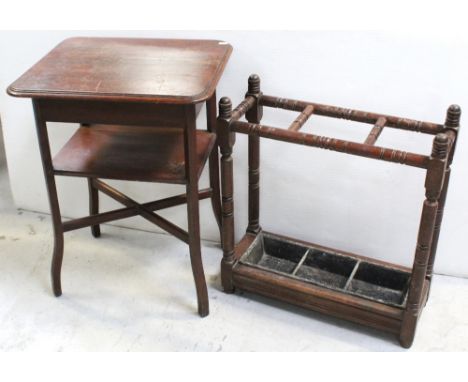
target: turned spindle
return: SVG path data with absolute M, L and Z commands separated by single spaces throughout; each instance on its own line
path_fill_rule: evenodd
M 219 102 L 219 107 L 218 105 L 219 111 L 219 118 L 221 119 L 228 120 L 231 118 L 232 114 L 232 103 L 229 97 L 222 97 Z
M 248 194 L 248 223 L 247 232 L 256 233 L 260 232 L 259 217 L 260 200 L 259 193 L 260 171 L 260 136 L 249 135 L 248 140 L 248 165 L 249 169 L 248 174 L 249 183 Z M 263 108 L 259 103 L 259 99 L 262 94 L 260 88 L 260 77 L 255 74 L 249 75 L 248 84 L 248 92 L 246 93 L 246 97 L 251 96 L 255 98 L 255 104 L 247 111 L 246 116 L 247 121 L 251 123 L 260 123 L 263 113 Z
M 436 219 L 431 247 L 431 253 L 429 259 L 426 276 L 430 283 L 432 278 L 435 260 L 443 217 L 451 171 L 451 166 L 455 150 L 459 126 L 460 126 L 461 108 L 457 105 L 451 105 L 448 109 L 444 126 L 447 133 L 451 140 L 448 156 L 448 160 L 445 172 L 444 181 L 438 204 L 437 214 Z
M 234 218 L 233 211 L 234 207 L 233 194 L 233 170 L 232 147 L 234 143 L 233 135 L 230 131 L 230 120 L 232 116 L 232 105 L 231 100 L 227 97 L 222 97 L 219 102 L 219 116 L 217 122 L 217 131 L 219 139 L 221 158 L 221 185 L 222 207 L 222 236 L 223 258 L 221 263 L 222 273 L 222 285 L 225 292 L 233 292 L 233 287 L 231 278 L 227 276 L 230 272 L 222 270 L 225 268 L 231 268 L 234 262 Z
M 449 107 L 447 111 L 446 119 L 445 123 L 445 127 L 452 127 L 450 128 L 456 127 L 454 128 L 459 127 L 460 120 L 461 114 L 461 109 L 459 105 L 454 104 Z
M 404 314 L 400 336 L 400 344 L 405 347 L 410 347 L 413 341 L 418 317 L 421 310 L 426 274 L 431 251 L 431 246 L 437 214 L 438 202 L 441 192 L 444 180 L 445 170 L 449 146 L 449 138 L 447 134 L 439 133 L 435 137 L 425 182 L 426 196 L 423 206 L 413 266 L 406 307 Z

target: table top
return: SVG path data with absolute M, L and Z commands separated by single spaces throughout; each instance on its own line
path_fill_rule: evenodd
M 232 51 L 232 46 L 223 41 L 205 40 L 110 38 L 74 37 L 63 41 L 10 86 L 7 91 L 11 96 L 36 98 L 83 99 L 107 101 L 130 101 L 187 104 L 199 103 L 206 100 L 213 94 Z

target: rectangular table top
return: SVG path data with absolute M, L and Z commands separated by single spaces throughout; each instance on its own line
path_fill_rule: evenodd
M 199 103 L 207 99 L 213 94 L 232 51 L 232 46 L 223 41 L 207 40 L 194 40 L 74 37 L 63 41 L 17 80 L 8 89 L 8 93 L 13 96 L 36 98 L 85 99 L 107 101 L 130 101 L 187 104 Z

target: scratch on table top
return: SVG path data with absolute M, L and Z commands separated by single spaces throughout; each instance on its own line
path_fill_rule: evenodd
M 100 79 L 95 88 L 95 92 L 96 90 L 97 92 L 100 87 L 102 83 L 102 79 L 101 81 Z

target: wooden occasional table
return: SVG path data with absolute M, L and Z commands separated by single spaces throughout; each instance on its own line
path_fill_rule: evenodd
M 217 144 L 216 139 L 216 87 L 233 48 L 225 42 L 205 40 L 132 39 L 118 38 L 71 38 L 61 43 L 8 88 L 8 93 L 13 96 L 32 98 L 40 150 L 50 205 L 55 239 L 52 263 L 52 281 L 54 294 L 59 297 L 62 292 L 60 274 L 63 256 L 63 234 L 68 231 L 89 226 L 94 237 L 100 236 L 99 224 L 133 216 L 140 215 L 188 244 L 197 294 L 199 315 L 206 316 L 209 312 L 208 297 L 201 256 L 199 217 L 199 199 L 210 198 L 218 225 L 221 221 L 221 208 Z M 62 222 L 55 180 L 56 175 L 84 177 L 88 179 L 90 216 Z M 101 181 L 99 178 L 180 184 L 186 184 L 186 193 L 152 202 L 140 204 Z M 81 123 L 80 128 L 52 160 L 47 130 L 47 122 Z M 187 203 L 188 233 L 153 211 Z M 123 204 L 125 208 L 99 214 L 98 190 Z M 207 104 L 207 131 L 196 130 L 196 117 L 203 102 Z M 199 177 L 209 157 L 210 188 L 199 190 L 198 183 Z

